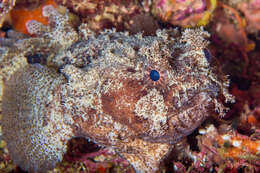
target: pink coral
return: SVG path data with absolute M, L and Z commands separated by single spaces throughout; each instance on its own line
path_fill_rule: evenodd
M 248 32 L 254 32 L 260 31 L 260 1 L 258 0 L 251 0 L 248 2 L 241 2 L 241 3 L 237 5 L 239 10 L 240 10 L 244 13 L 246 21 L 247 21 L 247 28 Z
M 185 27 L 189 26 L 204 25 L 208 23 L 209 17 L 211 12 L 215 10 L 215 5 L 210 3 L 206 0 L 181 0 L 177 1 L 173 0 L 154 0 L 153 3 L 154 3 L 152 9 L 153 7 L 152 13 L 153 13 L 162 20 L 170 23 L 174 25 L 179 25 Z

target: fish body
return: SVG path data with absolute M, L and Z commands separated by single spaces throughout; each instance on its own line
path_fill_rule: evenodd
M 49 45 L 52 62 L 59 70 L 47 65 L 33 64 L 25 64 L 4 81 L 2 112 L 3 133 L 12 159 L 25 170 L 34 171 L 42 171 L 54 168 L 56 163 L 60 161 L 67 148 L 66 144 L 71 138 L 81 136 L 86 138 L 103 146 L 110 147 L 116 151 L 130 162 L 137 172 L 156 172 L 159 168 L 159 164 L 172 149 L 172 145 L 191 133 L 216 109 L 220 114 L 223 107 L 217 100 L 218 96 L 223 95 L 227 101 L 232 101 L 233 97 L 227 93 L 228 81 L 226 76 L 219 72 L 216 66 L 208 61 L 208 55 L 205 55 L 205 50 L 209 42 L 205 39 L 210 35 L 201 28 L 181 31 L 176 29 L 158 30 L 155 36 L 145 36 L 141 34 L 131 35 L 127 33 L 108 30 L 98 35 L 92 34 L 85 35 L 69 42 L 63 43 L 66 38 L 63 29 L 57 39 L 50 37 L 45 41 L 41 39 L 38 40 Z M 40 55 L 51 57 L 46 50 Z M 22 50 L 24 56 L 28 56 L 28 51 Z M 30 56 L 39 52 L 35 52 L 31 48 Z M 33 39 L 28 38 L 26 42 L 32 42 Z M 57 28 L 54 33 L 60 33 Z M 52 32 L 51 36 L 55 36 Z

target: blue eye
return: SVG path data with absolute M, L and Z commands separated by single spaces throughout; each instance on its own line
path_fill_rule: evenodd
M 154 81 L 158 81 L 160 79 L 160 75 L 158 71 L 154 70 L 151 70 L 150 75 L 150 79 Z

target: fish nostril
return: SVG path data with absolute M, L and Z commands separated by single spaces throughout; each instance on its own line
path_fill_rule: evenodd
M 160 75 L 158 71 L 156 70 L 151 70 L 150 75 L 150 79 L 154 81 L 158 81 L 160 79 Z
M 207 49 L 203 49 L 204 55 L 209 63 L 211 62 L 212 58 L 212 56 L 209 50 Z

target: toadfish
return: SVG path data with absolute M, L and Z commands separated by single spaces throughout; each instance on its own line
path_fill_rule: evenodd
M 74 137 L 84 137 L 102 146 L 109 147 L 115 150 L 131 164 L 137 172 L 154 172 L 158 170 L 160 163 L 172 149 L 172 145 L 191 133 L 214 111 L 224 115 L 224 106 L 217 100 L 217 96 L 224 96 L 227 102 L 232 102 L 234 98 L 228 92 L 229 79 L 221 73 L 216 66 L 209 61 L 209 53 L 204 51 L 209 43 L 206 39 L 210 35 L 201 28 L 181 31 L 177 29 L 160 30 L 153 36 L 145 36 L 141 34 L 131 35 L 125 32 L 116 32 L 112 30 L 106 30 L 98 35 L 86 30 L 81 26 L 77 32 L 66 23 L 66 15 L 62 16 L 53 10 L 48 8 L 49 20 L 53 20 L 52 25 L 47 28 L 36 37 L 15 40 L 12 46 L 6 47 L 2 42 L 0 63 L 7 65 L 1 70 L 1 79 L 4 83 L 2 101 L 2 125 L 3 135 L 10 153 L 11 159 L 23 169 L 29 171 L 44 171 L 54 168 L 56 163 L 61 161 L 66 150 L 68 141 Z M 19 62 L 24 58 L 35 56 L 50 58 L 50 64 L 29 64 L 25 62 Z M 14 70 L 8 72 L 8 56 L 19 61 Z M 39 24 L 36 28 L 47 27 Z

